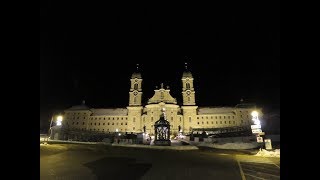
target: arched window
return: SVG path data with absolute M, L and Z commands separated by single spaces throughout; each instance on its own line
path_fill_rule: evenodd
M 138 84 L 134 84 L 134 89 L 137 90 L 138 90 Z
M 186 89 L 190 89 L 190 83 L 186 83 Z

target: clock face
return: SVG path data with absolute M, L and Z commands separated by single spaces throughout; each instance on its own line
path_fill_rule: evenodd
M 188 96 L 189 95 L 192 93 L 189 91 L 186 92 Z
M 135 90 L 133 94 L 136 96 L 138 95 L 138 92 L 136 91 Z

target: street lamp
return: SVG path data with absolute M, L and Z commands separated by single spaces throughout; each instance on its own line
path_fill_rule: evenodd
M 57 126 L 61 126 L 62 124 L 63 116 L 59 115 L 57 118 L 56 123 Z M 52 136 L 52 126 L 54 118 L 54 116 L 52 116 L 50 124 L 50 138 L 49 136 L 50 140 Z
M 57 117 L 57 126 L 61 126 L 62 124 L 63 117 L 61 115 Z

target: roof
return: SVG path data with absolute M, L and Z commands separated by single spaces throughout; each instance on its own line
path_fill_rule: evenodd
M 170 123 L 165 119 L 164 114 L 161 114 L 160 119 L 159 120 L 155 122 L 155 126 L 170 126 Z
M 115 108 L 113 109 L 91 109 L 92 113 L 93 113 L 92 116 L 127 116 L 128 114 L 128 110 L 125 108 Z
M 80 104 L 82 105 L 77 105 L 70 107 L 72 108 L 66 109 L 69 110 L 78 110 L 76 111 L 81 110 L 90 110 L 90 108 L 84 104 Z
M 256 105 L 252 103 L 244 103 L 236 105 L 236 108 L 256 108 Z

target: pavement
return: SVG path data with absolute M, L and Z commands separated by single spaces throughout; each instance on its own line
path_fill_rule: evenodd
M 62 144 L 58 145 L 47 145 L 46 149 L 40 146 L 40 179 L 44 180 L 59 179 L 86 179 L 90 180 L 97 179 L 139 179 L 146 180 L 153 179 L 157 180 L 174 179 L 210 179 L 221 180 L 262 179 L 279 179 L 280 172 L 280 160 L 278 166 L 274 166 L 279 158 L 273 159 L 252 156 L 248 152 L 238 151 L 231 151 L 200 149 L 185 151 L 169 149 L 147 149 L 128 147 L 97 145 L 75 145 Z M 50 151 L 50 153 L 46 153 L 51 147 L 59 149 Z M 271 165 L 279 169 L 268 167 Z M 248 162 L 248 158 L 253 160 Z

